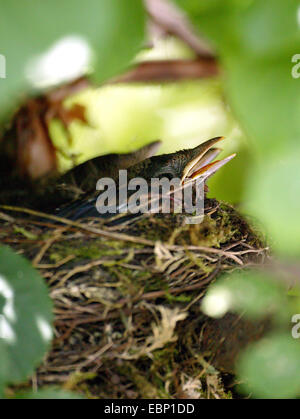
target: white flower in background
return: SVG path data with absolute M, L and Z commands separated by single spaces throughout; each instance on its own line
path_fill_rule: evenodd
M 72 36 L 68 36 L 58 40 L 55 44 L 50 47 L 48 51 L 36 57 L 29 62 L 25 70 L 27 79 L 35 88 L 44 88 L 72 80 L 86 73 L 90 68 L 92 57 L 92 51 L 87 41 L 81 36 L 74 35 Z

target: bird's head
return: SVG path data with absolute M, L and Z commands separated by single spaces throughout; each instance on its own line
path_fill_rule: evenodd
M 213 161 L 220 152 L 222 150 L 213 146 L 223 139 L 222 137 L 217 137 L 207 141 L 192 149 L 184 150 L 169 154 L 154 156 L 132 166 L 127 171 L 127 179 L 130 180 L 134 178 L 142 178 L 148 182 L 156 178 L 161 179 L 165 177 L 171 180 L 178 177 L 182 186 L 189 182 L 193 182 L 199 180 L 203 182 L 225 164 L 233 158 L 236 154 L 233 154 L 224 159 Z M 95 204 L 98 198 L 93 197 L 91 199 L 73 203 L 61 211 L 59 215 L 68 218 L 75 220 L 81 218 L 91 216 L 98 216 L 98 210 Z M 121 212 L 121 208 L 124 203 L 127 209 L 127 201 L 119 206 L 117 212 Z
M 134 166 L 130 170 L 130 177 L 141 177 L 147 180 L 154 178 L 161 178 L 166 177 L 170 179 L 179 178 L 182 184 L 190 181 L 194 181 L 200 179 L 204 181 L 234 157 L 235 157 L 235 153 L 221 160 L 213 161 L 221 151 L 222 149 L 213 147 L 225 137 L 216 137 L 203 143 L 192 149 L 182 150 L 174 153 L 155 156 L 149 158 Z

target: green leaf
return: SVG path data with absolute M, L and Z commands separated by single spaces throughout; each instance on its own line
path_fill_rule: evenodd
M 299 3 L 293 0 L 282 1 L 278 0 L 269 1 L 261 0 L 232 0 L 225 2 L 221 0 L 204 0 L 200 2 L 193 0 L 175 0 L 184 9 L 200 31 L 213 41 L 219 54 L 224 73 L 224 81 L 228 99 L 236 115 L 250 138 L 253 150 L 257 152 L 258 162 L 249 173 L 250 190 L 246 190 L 247 209 L 266 225 L 267 230 L 274 239 L 276 249 L 282 253 L 299 255 L 300 230 L 298 226 L 300 201 L 300 191 L 297 170 L 299 166 L 300 144 L 300 83 L 298 78 L 293 77 L 293 66 L 297 65 L 293 57 L 299 52 L 300 38 L 300 22 Z
M 8 349 L 5 343 L 4 343 L 3 339 L 0 338 L 0 361 L 1 359 L 0 366 L 0 399 L 4 397 L 4 391 L 6 382 L 6 378 L 9 377 L 10 363 L 8 351 Z M 1 314 L 1 310 L 0 308 L 0 312 Z
M 298 9 L 299 5 L 293 0 L 267 2 L 263 0 L 231 0 L 227 2 L 220 0 L 205 0 L 200 2 L 193 0 L 177 0 L 176 2 L 185 10 L 201 32 L 205 33 L 215 44 L 226 72 L 225 82 L 228 96 L 235 112 L 250 135 L 259 151 L 268 153 L 277 152 L 292 144 L 297 145 L 300 132 L 299 114 L 300 108 L 300 83 L 291 76 L 292 65 L 292 56 L 298 52 L 300 39 L 300 29 Z
M 300 392 L 300 342 L 292 338 L 290 334 L 274 334 L 266 337 L 257 343 L 253 344 L 246 349 L 240 357 L 237 364 L 237 368 L 238 378 L 245 383 L 240 387 L 242 391 L 248 393 L 250 392 L 252 396 L 262 398 L 289 398 L 299 396 Z
M 28 261 L 22 257 L 14 253 L 10 248 L 2 246 L 0 249 L 0 293 L 2 301 L 0 315 L 0 345 L 1 361 L 0 366 L 0 383 L 9 383 L 21 381 L 27 379 L 42 360 L 48 348 L 52 338 L 52 304 L 48 294 L 47 288 L 43 280 L 36 270 L 33 269 Z
M 272 314 L 276 315 L 278 319 L 286 316 L 286 312 L 288 308 L 287 300 L 285 296 L 285 290 L 283 286 L 264 273 L 252 271 L 247 271 L 241 270 L 225 276 L 210 287 L 202 303 L 202 310 L 208 315 L 215 317 L 220 317 L 230 310 L 244 315 L 249 318 L 256 319 Z
M 299 213 L 300 215 L 300 179 L 299 175 L 300 161 L 300 155 L 292 151 L 282 154 L 280 161 L 274 158 L 266 162 L 254 171 L 248 182 L 246 210 L 250 212 L 260 219 L 267 233 L 269 242 L 274 250 L 279 253 L 294 257 L 299 256 L 300 252 L 299 242 L 300 234 Z
M 91 49 L 94 54 L 95 79 L 102 81 L 114 75 L 125 67 L 139 50 L 144 37 L 144 12 L 142 2 L 138 0 L 87 0 L 83 3 L 79 0 L 42 0 L 26 0 L 21 2 L 17 0 L 6 1 L 0 0 L 1 7 L 0 26 L 1 47 L 0 52 L 6 59 L 6 79 L 0 79 L 0 105 L 2 113 L 15 103 L 29 86 L 27 78 L 28 65 L 41 54 L 44 54 L 58 42 L 69 37 L 79 39 L 86 43 Z M 63 72 L 66 64 L 66 54 L 72 51 L 68 51 L 56 58 L 55 66 Z

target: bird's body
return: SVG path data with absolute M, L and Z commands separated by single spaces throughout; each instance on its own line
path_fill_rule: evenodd
M 187 182 L 201 181 L 204 185 L 205 180 L 236 155 L 232 155 L 223 160 L 211 162 L 219 153 L 220 149 L 214 147 L 214 145 L 224 138 L 216 137 L 201 144 L 193 149 L 183 150 L 173 153 L 150 157 L 132 166 L 127 169 L 127 181 L 129 182 L 134 179 L 143 179 L 149 186 L 153 179 L 158 179 L 167 178 L 168 180 L 179 179 L 182 186 Z M 87 217 L 99 217 L 99 211 L 96 205 L 99 193 L 93 193 L 86 196 L 82 199 L 77 200 L 63 208 L 59 208 L 56 215 L 75 220 Z M 116 213 L 120 212 L 120 202 L 118 202 L 116 208 Z M 117 183 L 116 187 L 116 191 L 120 189 L 120 184 L 116 178 Z M 101 213 L 101 217 L 106 216 Z
M 155 141 L 133 152 L 124 154 L 112 154 L 100 156 L 85 162 L 75 167 L 62 175 L 56 173 L 33 180 L 26 179 L 15 175 L 11 171 L 9 176 L 6 172 L 2 172 L 2 176 L 0 204 L 9 204 L 23 206 L 51 213 L 57 208 L 71 203 L 79 199 L 86 199 L 87 195 L 95 191 L 95 186 L 98 179 L 105 176 L 116 177 L 120 169 L 126 169 L 146 159 L 154 154 L 160 145 L 160 141 Z
M 60 178 L 57 181 L 61 190 L 69 191 L 71 187 L 75 191 L 77 188 L 78 197 L 83 194 L 93 190 L 98 179 L 105 176 L 115 178 L 118 176 L 118 170 L 127 169 L 141 162 L 155 154 L 161 143 L 160 141 L 154 141 L 138 150 L 125 154 L 112 154 L 100 156 L 90 160 L 75 167 Z

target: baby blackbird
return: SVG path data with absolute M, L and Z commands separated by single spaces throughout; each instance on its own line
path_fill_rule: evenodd
M 149 185 L 152 179 L 159 179 L 166 178 L 170 180 L 176 178 L 180 179 L 181 185 L 191 182 L 199 181 L 204 182 L 221 167 L 233 158 L 236 154 L 233 154 L 224 159 L 213 161 L 222 149 L 213 147 L 224 138 L 222 137 L 217 137 L 207 141 L 192 149 L 178 151 L 178 152 L 151 157 L 131 167 L 127 170 L 127 178 L 128 182 L 135 178 L 143 178 Z M 74 220 L 76 220 L 87 217 L 103 217 L 97 209 L 96 204 L 99 193 L 97 192 L 76 201 L 60 209 L 58 209 L 56 215 Z M 116 213 L 121 212 L 121 207 L 117 206 Z

